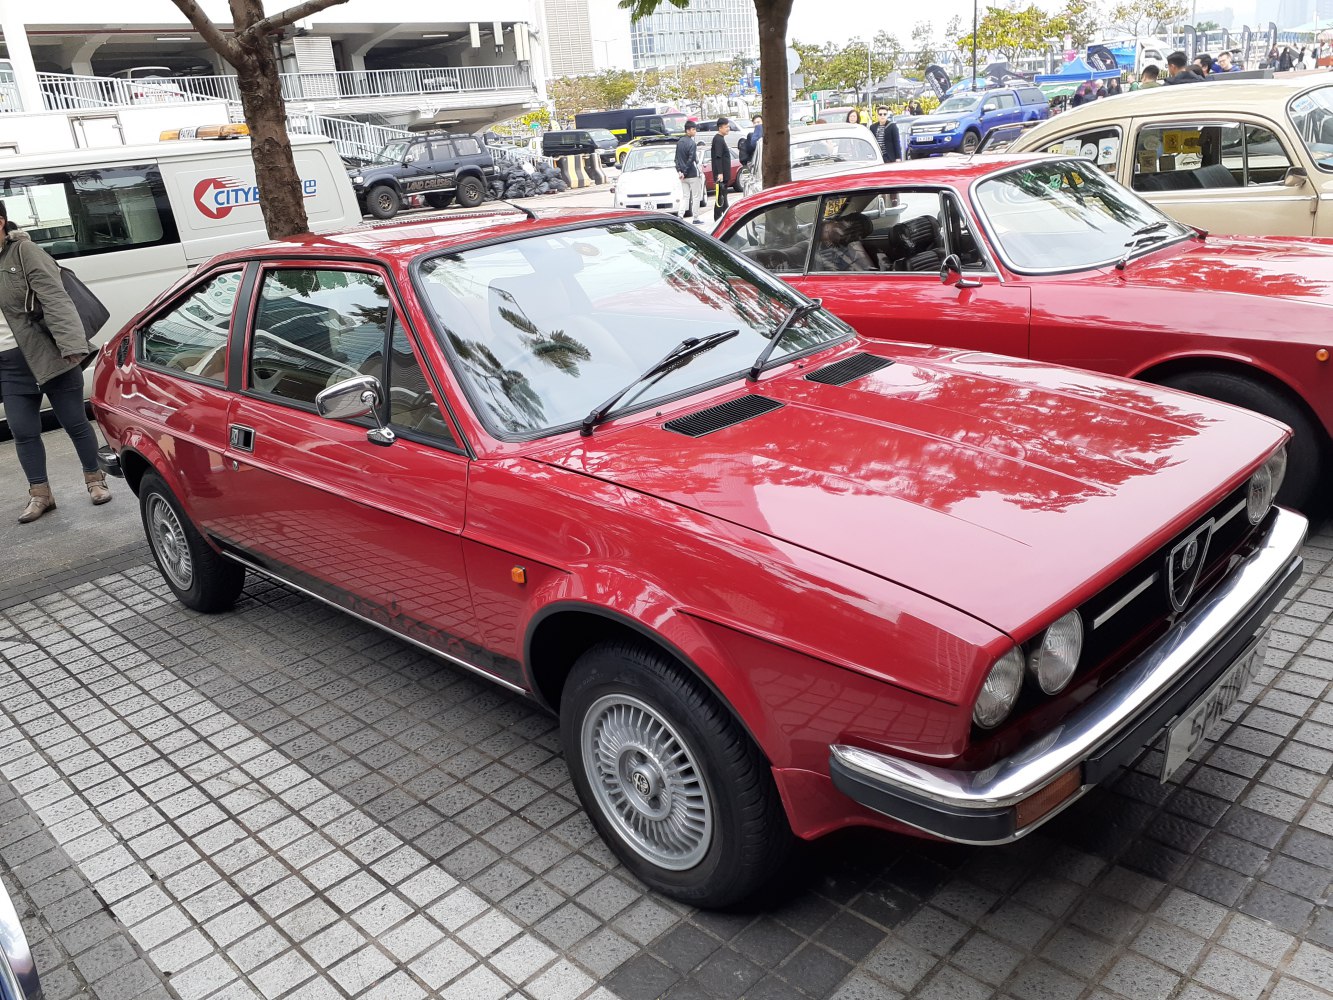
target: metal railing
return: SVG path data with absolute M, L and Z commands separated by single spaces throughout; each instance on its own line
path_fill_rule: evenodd
M 398 139 L 414 137 L 417 133 L 363 122 L 305 112 L 293 112 L 288 110 L 288 133 L 295 134 L 324 135 L 332 139 L 339 155 L 355 159 L 366 160 L 373 159 L 387 143 Z
M 512 90 L 534 90 L 527 68 L 515 65 L 483 66 L 280 74 L 281 95 L 285 101 L 305 101 L 404 96 L 438 97 Z M 151 104 L 167 104 L 208 99 L 240 102 L 241 96 L 235 75 L 152 77 L 134 80 L 39 72 L 38 78 L 48 110 Z

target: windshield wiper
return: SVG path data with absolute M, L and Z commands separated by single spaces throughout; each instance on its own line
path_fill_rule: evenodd
M 660 378 L 692 361 L 696 357 L 739 334 L 738 328 L 716 333 L 700 338 L 687 338 L 678 344 L 662 358 L 589 413 L 581 423 L 581 436 L 590 436 L 594 427 L 608 416 L 615 405 L 635 387 L 656 377 Z
M 1165 220 L 1152 223 L 1148 223 L 1131 233 L 1131 238 L 1124 244 L 1125 252 L 1115 265 L 1115 269 L 1123 271 L 1133 253 L 1144 246 L 1149 245 L 1164 237 L 1158 235 L 1169 226 Z
M 757 381 L 767 362 L 781 339 L 798 319 L 822 307 L 822 299 L 815 298 L 807 302 L 798 304 L 792 308 L 778 325 L 770 339 L 752 365 L 747 376 L 750 381 Z

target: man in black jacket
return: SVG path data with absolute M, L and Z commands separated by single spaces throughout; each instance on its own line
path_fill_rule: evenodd
M 892 120 L 889 108 L 881 105 L 877 110 L 877 120 L 870 128 L 880 149 L 883 162 L 893 162 L 902 159 L 901 139 L 898 127 Z
M 704 196 L 702 179 L 699 174 L 697 160 L 697 143 L 696 139 L 697 123 L 692 119 L 686 122 L 684 136 L 676 143 L 675 158 L 675 165 L 683 187 L 684 208 L 682 213 L 684 218 L 692 218 L 696 209 L 704 204 Z
M 730 185 L 731 152 L 725 138 L 730 130 L 730 121 L 725 117 L 720 117 L 717 121 L 717 131 L 712 141 L 711 152 L 711 165 L 715 194 L 714 221 L 719 220 L 728 208 L 727 192 Z
M 1188 58 L 1184 52 L 1177 50 L 1166 57 L 1168 78 L 1163 82 L 1167 85 L 1176 85 L 1197 82 L 1204 82 L 1204 77 L 1189 64 Z

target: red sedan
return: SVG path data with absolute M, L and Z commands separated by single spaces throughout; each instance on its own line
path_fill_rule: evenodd
M 1286 429 L 1262 417 L 1144 384 L 976 352 L 870 342 L 738 254 L 674 218 L 623 212 L 541 218 L 500 212 L 281 241 L 219 256 L 177 283 L 105 344 L 95 371 L 93 406 L 109 443 L 102 460 L 137 493 L 148 540 L 166 584 L 186 606 L 209 613 L 233 606 L 250 572 L 270 577 L 392 633 L 558 712 L 562 744 L 577 793 L 609 847 L 650 887 L 697 905 L 727 905 L 766 884 L 791 842 L 857 823 L 973 843 L 1004 843 L 1033 830 L 1165 735 L 1164 776 L 1183 765 L 1265 657 L 1264 619 L 1298 575 L 1305 520 L 1272 504 L 1283 473 Z
M 1280 502 L 1303 509 L 1314 503 L 1330 468 L 1330 434 L 1333 430 L 1333 242 L 1274 238 L 1216 238 L 1174 222 L 1082 160 L 1009 155 L 903 164 L 770 189 L 733 207 L 715 229 L 719 238 L 772 270 L 869 337 L 950 344 L 1139 378 L 1257 410 L 1294 428 L 1290 467 Z

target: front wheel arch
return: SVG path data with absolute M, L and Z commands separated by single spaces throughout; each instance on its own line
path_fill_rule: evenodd
M 1138 373 L 1134 377 L 1149 382 L 1170 387 L 1177 380 L 1193 376 L 1219 376 L 1246 381 L 1266 391 L 1294 409 L 1310 430 L 1313 442 L 1314 455 L 1319 472 L 1316 478 L 1327 480 L 1330 470 L 1330 458 L 1333 454 L 1333 443 L 1327 429 L 1303 397 L 1282 379 L 1262 369 L 1237 361 L 1221 358 L 1177 358 L 1154 366 Z M 1317 490 L 1320 483 L 1316 481 L 1311 489 Z M 1304 501 L 1301 506 L 1308 506 L 1310 501 Z M 1288 471 L 1288 482 L 1293 482 Z

